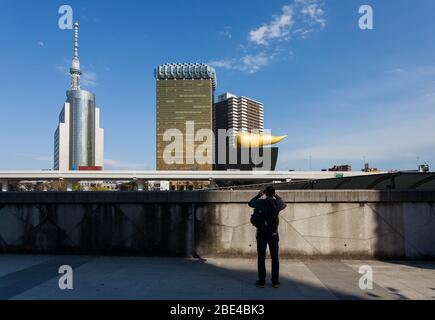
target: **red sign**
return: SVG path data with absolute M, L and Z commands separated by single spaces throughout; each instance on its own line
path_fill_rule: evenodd
M 80 166 L 79 169 L 79 171 L 101 171 L 104 169 L 100 166 Z

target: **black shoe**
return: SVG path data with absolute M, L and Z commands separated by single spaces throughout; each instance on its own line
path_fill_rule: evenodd
M 275 288 L 279 288 L 280 286 L 280 282 L 272 282 L 272 287 Z
M 257 281 L 256 284 L 257 287 L 260 288 L 265 288 L 265 282 L 263 281 Z

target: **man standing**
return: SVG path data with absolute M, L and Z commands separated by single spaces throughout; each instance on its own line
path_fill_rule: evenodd
M 255 209 L 253 217 L 253 223 L 257 228 L 257 232 L 256 237 L 257 241 L 258 263 L 258 272 L 259 280 L 255 283 L 258 287 L 263 288 L 265 287 L 266 275 L 266 269 L 265 262 L 267 245 L 269 249 L 272 261 L 272 286 L 277 289 L 280 285 L 279 278 L 279 237 L 278 233 L 279 217 L 279 212 L 286 208 L 286 204 L 284 202 L 276 193 L 274 187 L 269 186 L 252 199 L 248 204 L 250 207 Z M 264 195 L 266 199 L 262 199 Z

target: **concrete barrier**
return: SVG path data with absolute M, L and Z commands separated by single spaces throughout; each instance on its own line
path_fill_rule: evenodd
M 195 253 L 201 256 L 253 256 L 256 252 L 255 229 L 249 222 L 252 210 L 246 204 L 255 193 L 248 191 L 201 191 L 197 192 L 139 192 L 57 193 L 0 193 L 0 253 L 51 253 L 170 255 L 183 256 Z M 350 257 L 412 259 L 435 258 L 435 192 L 424 191 L 390 192 L 368 191 L 289 191 L 280 193 L 289 206 L 280 215 L 280 244 L 282 256 L 293 257 Z

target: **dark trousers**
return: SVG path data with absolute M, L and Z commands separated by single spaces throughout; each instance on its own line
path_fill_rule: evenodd
M 258 272 L 259 280 L 265 282 L 266 278 L 266 267 L 265 262 L 267 245 L 269 249 L 272 261 L 272 282 L 276 284 L 279 280 L 279 238 L 278 234 L 257 234 L 257 241 L 258 263 Z

